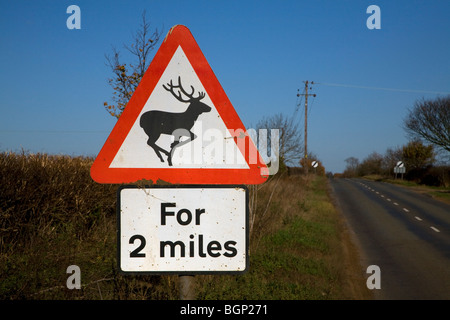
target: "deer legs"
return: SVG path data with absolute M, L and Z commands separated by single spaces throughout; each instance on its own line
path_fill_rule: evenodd
M 172 166 L 172 159 L 175 149 L 176 148 L 186 144 L 191 141 L 198 137 L 193 133 L 187 130 L 183 129 L 177 129 L 173 134 L 175 138 L 174 142 L 170 146 L 171 150 L 169 152 L 160 147 L 156 143 L 157 139 L 153 139 L 149 138 L 147 144 L 152 147 L 159 159 L 164 162 L 161 152 L 167 156 L 167 161 L 169 166 Z M 184 136 L 189 137 L 185 140 L 181 141 L 179 140 Z
M 178 147 L 182 146 L 195 139 L 197 136 L 193 133 L 185 129 L 176 129 L 173 134 L 175 138 L 175 140 L 170 146 L 171 148 L 170 155 L 168 155 L 168 162 L 169 166 L 172 166 L 172 157 L 176 147 Z M 185 141 L 180 141 L 180 140 L 182 136 L 186 136 L 188 137 Z
M 170 153 L 158 146 L 153 139 L 148 139 L 147 144 L 151 147 L 152 147 L 158 157 L 161 161 L 162 162 L 164 162 L 164 160 L 162 157 L 161 152 L 168 156 L 169 159 L 171 157 L 170 154 Z M 170 161 L 169 164 L 170 165 L 171 165 Z

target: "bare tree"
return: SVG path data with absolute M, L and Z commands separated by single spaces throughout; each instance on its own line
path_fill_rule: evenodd
M 119 118 L 125 107 L 135 90 L 141 80 L 151 61 L 150 54 L 160 40 L 161 32 L 156 29 L 152 32 L 150 29 L 150 24 L 147 22 L 145 10 L 142 15 L 142 21 L 139 29 L 133 36 L 134 39 L 132 45 L 124 45 L 124 48 L 133 56 L 135 61 L 129 64 L 120 62 L 120 53 L 114 46 L 112 55 L 105 55 L 107 64 L 113 73 L 113 77 L 107 80 L 114 90 L 112 99 L 113 103 L 104 102 L 105 109 L 114 117 Z
M 383 157 L 382 168 L 383 174 L 388 175 L 389 175 L 393 172 L 393 168 L 396 166 L 397 162 L 403 160 L 403 152 L 401 147 L 388 147 Z
M 359 159 L 354 157 L 350 157 L 346 159 L 345 160 L 345 161 L 347 164 L 346 168 L 344 172 L 345 176 L 352 177 L 356 176 L 359 164 Z
M 301 136 L 301 132 L 298 125 L 294 122 L 293 118 L 289 118 L 281 113 L 279 113 L 272 116 L 264 118 L 257 123 L 256 128 L 257 130 L 262 129 L 266 129 L 270 132 L 270 129 L 279 129 L 279 158 L 280 164 L 291 165 L 298 164 L 303 150 L 303 146 Z M 269 147 L 271 144 L 268 144 Z
M 350 158 L 345 159 L 346 164 L 347 162 L 347 166 L 346 168 L 352 171 L 356 171 L 359 164 L 359 160 L 357 158 L 353 157 L 348 157 Z
M 415 103 L 414 108 L 412 109 L 404 120 L 404 129 L 414 138 L 421 138 L 433 144 L 450 152 L 450 95 L 443 98 L 437 98 L 433 100 L 426 100 L 424 99 Z
M 382 168 L 383 156 L 377 152 L 373 152 L 370 154 L 359 164 L 358 169 L 358 175 L 360 176 L 371 175 L 373 174 L 378 175 L 382 173 Z

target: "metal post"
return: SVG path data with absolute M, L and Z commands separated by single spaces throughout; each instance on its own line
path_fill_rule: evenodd
M 184 276 L 179 276 L 179 299 L 182 300 L 195 300 L 195 277 L 192 275 L 182 275 Z

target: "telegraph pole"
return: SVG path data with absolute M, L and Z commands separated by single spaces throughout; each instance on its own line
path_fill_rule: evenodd
M 308 94 L 308 87 L 309 83 L 308 81 L 304 81 L 305 85 L 305 93 L 303 94 L 297 94 L 298 97 L 302 95 L 306 96 L 305 97 L 305 116 L 304 135 L 304 141 L 305 139 L 304 146 L 304 155 L 305 163 L 304 161 L 305 167 L 304 165 L 305 172 L 307 175 L 309 167 L 307 163 L 307 155 L 308 157 L 307 148 L 307 116 L 308 96 L 311 96 L 316 97 L 316 94 Z M 312 80 L 311 85 L 315 84 Z

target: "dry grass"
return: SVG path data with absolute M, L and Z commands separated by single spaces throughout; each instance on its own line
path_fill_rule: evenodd
M 59 233 L 66 227 L 69 221 L 74 223 L 74 236 L 81 239 L 85 237 L 87 232 L 91 229 L 100 215 L 113 215 L 115 211 L 115 204 L 114 200 L 115 190 L 113 186 L 95 184 L 90 178 L 89 171 L 92 162 L 90 158 L 62 156 L 52 156 L 44 154 L 28 154 L 24 153 L 19 154 L 5 153 L 0 153 L 0 205 L 1 213 L 0 224 L 1 232 L 0 243 L 2 251 L 8 248 L 16 247 L 18 242 L 32 244 L 38 236 L 51 237 Z
M 60 290 L 45 290 L 53 287 L 57 288 L 65 284 L 67 276 L 65 272 L 69 265 L 78 263 L 79 258 L 86 260 L 106 258 L 99 252 L 109 247 L 115 231 L 113 218 L 115 214 L 115 190 L 113 186 L 98 185 L 91 180 L 89 174 L 92 159 L 80 157 L 54 156 L 43 154 L 28 154 L 24 152 L 19 154 L 0 153 L 0 226 L 1 230 L 0 241 L 0 298 L 7 299 L 52 297 L 60 295 Z M 84 246 L 90 246 L 90 252 L 86 254 Z M 105 278 L 100 274 L 99 279 Z M 67 291 L 69 298 L 71 292 Z

